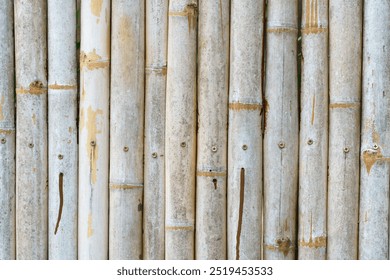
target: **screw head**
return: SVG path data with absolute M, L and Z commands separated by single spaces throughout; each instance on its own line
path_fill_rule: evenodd
M 29 148 L 33 148 L 34 146 L 33 142 L 32 144 L 31 142 L 28 146 Z
M 1 141 L 1 144 L 5 144 L 6 143 L 6 139 L 4 138 L 3 137 L 0 141 Z
M 96 142 L 95 141 L 91 141 L 90 144 L 92 146 L 96 146 Z
M 243 150 L 247 150 L 248 148 L 248 147 L 245 143 L 242 147 Z
M 123 148 L 124 152 L 128 152 L 129 150 L 130 149 L 126 146 Z
M 380 147 L 376 144 L 374 144 L 373 147 L 374 150 L 376 150 Z
M 311 139 L 309 139 L 307 142 L 308 145 L 311 145 L 315 142 Z
M 216 152 L 218 148 L 216 147 L 218 146 L 213 146 L 212 148 L 212 152 Z
M 183 142 L 179 145 L 182 147 L 186 147 L 186 143 L 184 142 Z
M 344 153 L 348 153 L 349 152 L 349 148 L 348 147 L 344 147 L 343 151 Z
M 284 149 L 285 147 L 285 143 L 282 141 L 278 143 L 278 147 L 281 149 Z
M 153 158 L 157 158 L 157 156 L 158 156 L 156 152 L 153 152 L 152 155 Z
M 59 154 L 58 157 L 59 160 L 62 160 L 63 159 L 63 155 L 61 154 Z

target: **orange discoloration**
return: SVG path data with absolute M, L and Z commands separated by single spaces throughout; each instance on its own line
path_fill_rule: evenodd
M 56 82 L 55 84 L 49 85 L 48 88 L 54 90 L 69 90 L 76 89 L 77 87 L 77 85 L 58 85 Z
M 99 114 L 103 114 L 103 111 L 99 109 L 97 110 L 93 110 L 90 106 L 87 111 L 87 121 L 86 125 L 87 133 L 87 138 L 86 147 L 87 151 L 90 151 L 90 178 L 91 184 L 95 184 L 96 183 L 97 175 L 97 170 L 96 161 L 98 157 L 98 153 L 99 149 L 96 139 L 97 134 L 101 133 L 101 130 L 98 130 L 98 126 L 97 117 Z M 96 142 L 94 146 L 90 146 L 92 142 Z
M 356 103 L 358 102 L 354 103 L 333 103 L 329 105 L 330 110 L 331 109 L 338 108 L 356 108 L 360 107 L 360 103 Z
M 38 81 L 34 81 L 29 85 L 29 89 L 26 89 L 22 87 L 21 88 L 17 88 L 16 91 L 17 94 L 29 94 L 38 95 L 42 94 L 47 93 L 47 88 L 44 87 L 42 82 Z
M 100 16 L 103 2 L 103 0 L 91 0 L 91 11 L 93 15 L 98 17 Z
M 285 27 L 271 27 L 271 28 L 266 29 L 267 33 L 287 33 L 291 32 L 294 33 L 298 32 L 298 29 L 297 28 Z
M 11 129 L 0 129 L 0 134 L 7 135 L 9 135 L 15 132 L 15 130 Z
M 32 118 L 33 124 L 36 125 L 36 115 L 34 114 L 33 113 Z
M 363 161 L 366 167 L 367 173 L 370 174 L 370 171 L 377 161 L 390 161 L 390 158 L 383 157 L 382 153 L 380 149 L 376 150 L 366 149 L 368 150 L 363 151 L 362 156 Z
M 173 11 L 169 12 L 169 16 L 178 16 L 187 17 L 188 21 L 189 32 L 191 29 L 195 29 L 196 25 L 197 11 L 197 5 L 195 4 L 188 4 L 183 11 Z
M 315 117 L 315 104 L 316 98 L 314 94 L 312 104 L 312 112 L 311 121 L 311 125 L 315 124 L 314 123 Z
M 380 142 L 380 136 L 378 132 L 374 129 L 372 132 L 372 138 L 374 142 L 375 143 L 379 144 Z
M 289 252 L 294 250 L 294 246 L 292 244 L 291 240 L 288 238 L 282 238 L 276 240 L 276 245 L 271 245 L 269 244 L 265 245 L 265 249 L 273 251 L 278 251 L 282 253 L 285 257 L 287 256 Z
M 234 102 L 229 104 L 229 109 L 238 111 L 243 110 L 248 110 L 252 111 L 256 110 L 260 110 L 262 109 L 262 105 L 260 104 L 252 104 L 246 103 Z
M 319 15 L 318 0 L 306 0 L 305 3 L 305 24 L 303 30 L 302 28 L 302 33 L 305 34 L 315 34 L 323 32 L 326 32 L 328 29 L 319 25 Z
M 318 248 L 325 248 L 327 243 L 327 241 L 326 236 L 319 236 L 321 237 L 310 238 L 309 241 L 300 240 L 299 242 L 299 246 L 301 247 Z
M 92 220 L 92 215 L 91 212 L 88 216 L 88 227 L 87 234 L 88 238 L 92 236 L 93 235 Z
M 5 101 L 5 96 L 1 96 L 0 105 L 0 121 L 4 120 L 3 108 Z
M 107 67 L 108 65 L 109 67 L 109 61 L 107 60 L 102 60 L 102 57 L 96 53 L 96 49 L 93 50 L 93 51 L 87 54 L 83 52 L 80 53 L 80 70 L 81 70 L 85 67 L 89 70 L 93 70 Z

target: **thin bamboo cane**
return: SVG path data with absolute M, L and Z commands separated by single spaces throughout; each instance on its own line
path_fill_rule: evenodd
M 353 1 L 331 0 L 329 15 L 329 50 L 330 54 L 329 67 L 329 86 L 330 94 L 329 117 L 329 159 L 328 208 L 327 229 L 328 233 L 327 244 L 327 259 L 357 259 L 358 245 L 359 168 L 360 126 L 361 80 L 362 46 L 362 15 L 363 1 Z
M 191 0 L 170 0 L 169 5 L 168 57 L 166 108 L 166 142 L 165 146 L 166 164 L 166 206 L 165 235 L 165 259 L 194 259 L 195 192 L 196 144 L 196 50 L 197 28 L 197 1 Z
M 47 80 L 46 65 L 47 61 L 46 26 L 46 1 L 28 1 L 16 0 L 15 5 L 15 39 L 17 114 L 16 159 L 16 243 L 17 259 L 47 259 L 47 254 L 47 120 Z
M 144 118 L 144 17 L 144 0 L 112 0 L 112 9 L 113 16 L 112 23 L 111 97 L 110 117 L 110 212 L 109 241 L 109 259 L 142 259 L 142 227 L 143 171 L 143 140 Z
M 79 259 L 107 259 L 108 255 L 108 177 L 109 131 L 109 97 L 110 33 L 110 0 L 86 0 L 81 2 L 81 39 L 80 62 L 80 115 L 79 138 L 79 190 L 78 255 Z
M 261 73 L 262 65 L 263 30 L 263 17 L 264 1 L 248 0 L 243 1 L 233 0 L 231 4 L 230 72 L 229 101 L 228 157 L 228 188 L 227 247 L 228 259 L 261 259 L 261 230 L 262 164 L 262 133 L 261 129 L 262 109 L 262 77 Z
M 301 106 L 299 184 L 298 259 L 326 259 L 326 237 L 327 193 L 327 168 L 328 146 L 328 0 L 304 0 L 302 8 L 302 57 Z
M 48 46 L 49 84 L 48 89 L 49 155 L 49 259 L 77 259 L 77 192 L 78 188 L 77 175 L 77 84 L 76 61 L 76 1 L 48 0 Z
M 229 34 L 230 0 L 199 0 L 199 30 L 198 53 L 199 57 L 198 98 L 198 113 L 197 164 L 196 235 L 196 259 L 226 259 L 226 199 L 227 155 L 227 130 L 229 57 Z
M 265 99 L 264 104 L 265 110 L 264 133 L 264 259 L 294 259 L 296 248 L 296 222 L 298 175 L 298 127 L 299 123 L 298 112 L 297 38 L 298 24 L 298 1 L 268 0 L 267 17 L 266 73 L 265 84 Z
M 144 232 L 143 255 L 144 259 L 164 259 L 165 255 L 165 158 L 164 154 L 165 142 L 165 106 L 167 51 L 168 27 L 168 0 L 155 0 L 146 2 L 146 66 L 145 101 L 145 130 L 144 185 Z
M 389 179 L 390 172 L 389 167 L 390 152 L 389 148 L 390 138 L 390 123 L 388 119 L 390 104 L 390 96 L 388 92 L 390 85 L 390 62 L 389 58 L 390 42 L 390 34 L 388 30 L 390 23 L 390 2 L 385 0 L 364 2 L 363 61 L 363 78 L 362 82 L 363 96 L 361 152 L 361 179 L 359 225 L 359 259 L 388 259 L 389 255 Z
M 13 25 L 13 1 L 4 0 L 0 0 L 0 35 L 2 39 L 0 41 L 0 73 L 2 73 L 0 79 L 0 214 L 0 260 L 9 259 L 15 259 L 16 255 L 15 250 L 15 169 L 15 124 L 14 109 L 15 105 L 14 92 L 14 48 Z

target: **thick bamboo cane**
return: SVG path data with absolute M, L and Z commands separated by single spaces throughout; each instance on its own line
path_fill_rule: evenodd
M 329 165 L 327 235 L 327 259 L 356 259 L 358 250 L 358 214 L 359 182 L 360 122 L 361 84 L 362 42 L 362 15 L 363 1 L 330 0 L 329 9 L 329 51 L 330 55 L 329 66 L 329 88 L 330 92 L 329 119 Z
M 166 143 L 165 147 L 166 163 L 166 188 L 165 255 L 166 259 L 194 259 L 195 192 L 196 146 L 196 77 L 197 1 L 191 0 L 170 0 L 169 5 L 168 57 L 166 108 Z
M 364 1 L 363 62 L 363 78 L 362 82 L 363 96 L 361 152 L 361 184 L 360 197 L 359 228 L 359 259 L 388 259 L 389 255 L 388 241 L 389 237 L 389 192 L 390 128 L 389 116 L 390 100 L 389 90 L 390 86 L 390 59 L 390 34 L 388 30 L 390 23 L 390 2 L 386 0 Z
M 298 169 L 298 100 L 297 67 L 297 42 L 298 20 L 298 1 L 268 0 L 267 17 L 266 73 L 265 91 L 264 152 L 264 259 L 294 259 L 296 247 L 296 224 Z
M 143 181 L 143 140 L 144 118 L 144 15 L 144 0 L 112 0 L 112 17 L 111 90 L 110 123 L 110 212 L 109 241 L 109 259 L 142 259 L 142 237 Z
M 300 136 L 299 183 L 298 259 L 326 259 L 326 253 L 327 178 L 328 138 L 328 0 L 304 0 L 302 7 L 302 32 L 301 109 Z
M 17 259 L 47 259 L 47 149 L 47 74 L 46 70 L 47 58 L 46 25 L 46 0 L 28 1 L 16 0 L 15 5 L 15 45 L 17 113 L 16 158 L 16 191 L 17 195 L 16 202 L 16 245 Z
M 261 201 L 262 193 L 262 133 L 261 129 L 262 109 L 262 77 L 261 73 L 262 65 L 263 30 L 263 17 L 264 1 L 248 0 L 243 1 L 233 0 L 231 8 L 230 68 L 229 103 L 228 158 L 228 189 L 227 246 L 228 259 L 261 259 L 261 211 L 262 205 Z
M 49 259 L 77 259 L 77 193 L 78 189 L 77 172 L 77 127 L 76 123 L 77 115 L 77 83 L 76 60 L 76 1 L 48 0 L 48 46 L 49 84 L 48 88 L 49 158 Z
M 230 0 L 199 0 L 199 29 L 198 54 L 199 58 L 198 81 L 198 119 L 197 160 L 196 231 L 196 259 L 226 259 L 226 213 L 227 143 L 227 131 L 229 59 L 229 34 Z
M 143 255 L 144 259 L 164 259 L 165 255 L 165 150 L 165 106 L 167 51 L 168 27 L 168 0 L 151 0 L 153 1 L 146 1 L 146 67 L 145 93 L 145 130 L 144 185 L 144 219 L 143 223 L 144 231 Z
M 80 62 L 80 115 L 79 138 L 79 192 L 78 255 L 79 259 L 107 259 L 108 255 L 108 177 L 109 131 L 109 91 L 110 39 L 110 0 L 86 0 L 81 2 L 81 39 Z
M 5 0 L 0 0 L 0 73 L 2 73 L 0 77 L 0 214 L 0 260 L 9 259 L 15 259 L 15 164 L 15 142 L 14 91 L 14 48 L 13 25 L 13 1 Z

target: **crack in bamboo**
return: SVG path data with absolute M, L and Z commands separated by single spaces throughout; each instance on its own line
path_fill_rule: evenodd
M 120 189 L 124 190 L 129 189 L 142 189 L 144 187 L 143 184 L 110 184 L 110 189 Z
M 245 169 L 243 168 L 241 168 L 240 175 L 240 199 L 239 210 L 238 225 L 236 239 L 236 260 L 239 260 L 240 258 L 240 242 L 242 227 L 243 212 L 244 202 L 244 197 L 245 177 Z
M 55 230 L 54 234 L 56 235 L 58 230 L 62 215 L 63 205 L 63 173 L 60 173 L 59 176 L 59 199 L 60 197 L 59 209 L 57 221 L 55 228 Z

